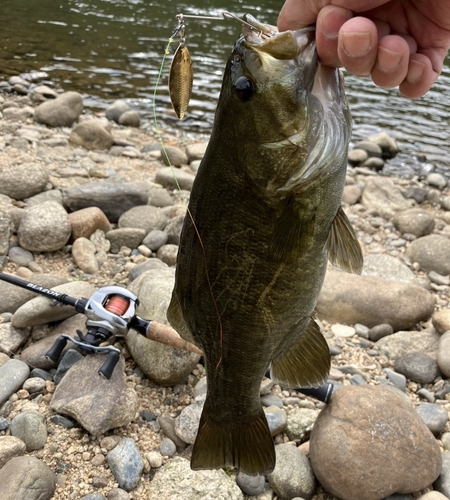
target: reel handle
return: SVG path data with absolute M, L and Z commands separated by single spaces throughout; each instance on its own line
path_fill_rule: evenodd
M 55 342 L 53 346 L 50 349 L 45 355 L 45 358 L 53 362 L 53 363 L 57 363 L 59 360 L 63 351 L 67 344 L 67 340 L 64 336 L 60 336 Z
M 118 362 L 120 358 L 120 353 L 112 350 L 109 354 L 106 360 L 103 364 L 98 371 L 98 373 L 103 379 L 109 380 L 113 373 L 114 369 Z

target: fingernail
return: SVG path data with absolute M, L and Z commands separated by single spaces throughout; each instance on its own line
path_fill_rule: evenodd
M 382 47 L 378 47 L 378 59 L 377 66 L 379 70 L 385 73 L 391 73 L 397 69 L 402 59 L 402 54 L 398 52 L 388 50 Z
M 410 61 L 410 62 L 406 79 L 409 83 L 414 84 L 418 82 L 422 77 L 424 73 L 425 69 L 425 65 L 422 63 L 414 60 Z
M 371 34 L 364 32 L 353 32 L 349 33 L 342 33 L 342 40 L 343 48 L 349 57 L 358 58 L 363 56 L 369 53 L 372 47 L 372 43 Z
M 333 7 L 332 6 L 324 8 L 322 15 L 321 24 L 323 27 L 323 33 L 325 37 L 331 40 L 338 38 L 339 31 L 343 24 L 347 21 L 352 18 L 351 12 L 345 9 L 338 7 Z

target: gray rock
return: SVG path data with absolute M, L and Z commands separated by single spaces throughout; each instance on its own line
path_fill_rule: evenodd
M 19 245 L 27 250 L 35 252 L 51 252 L 63 248 L 70 238 L 71 228 L 67 213 L 61 205 L 56 202 L 50 201 L 35 206 L 29 207 L 21 221 L 18 233 Z
M 16 328 L 9 322 L 7 323 L 0 323 L 0 351 L 7 352 L 15 352 L 25 343 L 28 338 L 30 334 L 30 330 L 28 328 L 22 329 Z
M 29 106 L 26 106 L 22 108 L 9 107 L 3 109 L 3 115 L 4 119 L 11 121 L 25 121 L 32 117 L 34 113 L 34 109 Z
M 381 354 L 386 356 L 393 361 L 409 353 L 420 351 L 426 353 L 433 359 L 437 359 L 438 353 L 438 346 L 440 337 L 437 333 L 425 331 L 400 331 L 381 339 L 375 343 L 374 348 L 378 350 Z
M 109 452 L 107 456 L 108 464 L 120 488 L 129 491 L 136 487 L 140 479 L 144 467 L 144 463 L 140 454 L 132 438 L 123 438 L 113 450 Z
M 158 170 L 155 177 L 155 182 L 161 185 L 166 188 L 171 189 L 181 189 L 191 191 L 193 183 L 195 179 L 195 176 L 183 170 L 175 168 L 169 167 L 165 167 Z
M 166 500 L 180 500 L 180 491 L 182 491 L 183 500 L 244 500 L 244 495 L 236 483 L 233 478 L 229 477 L 223 470 L 210 470 L 192 471 L 188 460 L 180 457 L 175 457 L 170 460 L 157 471 L 153 479 L 148 485 L 147 492 L 148 498 L 158 498 Z
M 12 222 L 11 218 L 9 214 L 0 214 L 0 255 L 7 255 L 9 248 L 9 242 L 11 234 L 11 228 Z
M 447 497 L 450 497 L 450 452 L 443 452 L 442 455 L 442 466 L 441 473 L 434 484 L 434 488 Z
M 49 100 L 39 105 L 34 112 L 34 116 L 33 117 L 35 121 L 52 127 L 69 127 L 76 121 L 83 111 L 83 105 L 82 96 L 76 92 L 65 92 L 55 99 L 53 100 Z
M 399 357 L 395 360 L 394 367 L 395 371 L 404 375 L 411 380 L 423 384 L 432 383 L 438 375 L 439 371 L 437 362 L 424 352 L 412 352 Z
M 119 124 L 119 119 L 122 114 L 130 110 L 130 106 L 122 99 L 118 99 L 110 106 L 106 109 L 105 114 L 106 118 L 115 122 Z
M 368 141 L 364 140 L 365 141 L 360 141 L 355 144 L 354 147 L 356 149 L 360 149 L 366 151 L 369 156 L 370 157 L 374 157 L 381 158 L 382 154 L 382 150 L 381 148 L 376 142 L 372 141 Z
M 28 451 L 38 450 L 43 448 L 47 440 L 47 431 L 46 420 L 44 416 L 35 410 L 29 410 L 21 413 L 14 417 L 11 423 L 11 435 L 20 439 L 25 443 L 27 452 Z
M 405 391 L 406 387 L 406 377 L 402 374 L 398 373 L 395 371 L 388 368 L 384 368 L 383 371 L 387 374 L 388 378 L 393 385 L 399 389 L 403 391 Z
M 161 246 L 165 245 L 168 241 L 168 233 L 165 231 L 154 229 L 147 234 L 142 242 L 145 245 L 152 251 L 157 251 Z
M 172 385 L 183 382 L 199 361 L 199 355 L 167 346 L 147 339 L 131 330 L 125 338 L 127 346 L 132 356 L 143 372 L 151 379 L 161 385 Z M 137 309 L 137 315 L 144 318 L 150 318 L 163 323 L 167 323 L 166 315 L 174 284 L 174 268 L 163 268 L 145 272 L 130 284 L 129 290 L 139 297 L 140 304 Z
M 77 351 L 73 349 L 68 349 L 66 353 L 64 354 L 59 362 L 58 367 L 54 375 L 53 379 L 56 384 L 60 383 L 63 378 L 66 374 L 75 364 L 79 362 L 85 357 Z
M 448 498 L 437 491 L 430 491 L 421 496 L 416 500 L 448 500 Z M 410 500 L 414 500 L 412 496 Z
M 177 245 L 179 245 L 180 240 L 180 236 L 184 221 L 184 215 L 175 217 L 169 221 L 164 230 L 167 234 L 168 238 L 166 243 Z
M 71 188 L 63 192 L 63 200 L 65 205 L 72 211 L 78 210 L 89 207 L 98 207 L 104 212 L 110 222 L 115 223 L 124 212 L 135 206 L 147 204 L 148 196 L 144 190 L 132 184 L 122 183 L 112 183 L 104 182 L 94 183 L 95 182 Z
M 396 213 L 410 208 L 412 204 L 412 200 L 408 200 L 404 198 L 400 189 L 392 180 L 386 177 L 374 177 L 367 177 L 365 188 L 362 195 L 362 204 L 368 208 L 376 210 L 380 215 L 386 219 L 390 219 Z
M 365 168 L 376 171 L 381 171 L 384 167 L 385 163 L 383 159 L 382 158 L 374 157 L 369 157 L 368 159 L 364 161 L 361 165 L 362 168 Z
M 17 359 L 12 359 L 0 366 L 0 406 L 13 394 L 19 389 L 28 377 L 30 371 L 27 364 Z
M 194 444 L 197 434 L 201 415 L 204 403 L 204 397 L 199 400 L 184 408 L 177 419 L 175 421 L 175 434 L 184 442 L 190 444 Z
M 76 420 L 89 432 L 94 435 L 102 434 L 113 428 L 127 425 L 134 419 L 137 409 L 137 396 L 135 391 L 126 384 L 124 370 L 125 364 L 122 357 L 116 366 L 110 380 L 97 376 L 97 372 L 106 360 L 106 355 L 88 355 L 72 367 L 68 376 L 64 377 L 57 387 L 51 401 L 50 406 L 55 412 L 72 417 Z
M 52 498 L 56 488 L 56 477 L 52 470 L 42 461 L 32 456 L 14 457 L 5 465 L 0 470 L 0 480 L 2 496 L 2 500 L 49 500 Z
M 286 433 L 290 440 L 303 442 L 308 439 L 318 415 L 318 413 L 314 410 L 306 408 L 294 407 L 287 413 L 287 426 Z
M 348 152 L 348 161 L 350 165 L 355 166 L 362 164 L 363 162 L 367 160 L 369 156 L 368 152 L 363 149 L 359 148 L 354 148 Z
M 107 150 L 111 148 L 114 142 L 114 140 L 110 132 L 104 127 L 102 122 L 98 120 L 93 119 L 91 120 L 87 120 L 77 124 L 72 130 L 69 139 L 70 142 L 76 145 L 81 146 L 89 150 Z
M 46 380 L 52 379 L 50 374 L 47 374 L 51 377 L 46 379 L 37 376 L 33 376 L 33 372 L 37 369 L 35 369 L 30 373 L 30 377 L 25 381 L 22 388 L 32 394 L 39 392 L 43 392 L 46 387 Z
M 431 173 L 427 175 L 426 181 L 428 185 L 436 188 L 441 190 L 445 188 L 447 185 L 447 181 L 444 176 L 438 173 Z
M 343 202 L 349 204 L 349 205 L 353 205 L 358 202 L 360 198 L 362 193 L 362 189 L 358 186 L 354 185 L 346 185 L 344 188 L 342 199 Z
M 175 430 L 175 420 L 171 417 L 167 416 L 157 417 L 157 421 L 164 435 L 171 439 L 179 449 L 183 449 L 186 447 L 186 443 L 177 436 Z
M 162 208 L 164 207 L 173 206 L 175 202 L 173 198 L 167 189 L 161 188 L 157 188 L 148 190 L 148 204 L 153 206 Z
M 443 276 L 440 274 L 435 272 L 435 271 L 431 271 L 428 273 L 428 277 L 432 283 L 434 283 L 438 285 L 442 285 L 449 286 L 450 284 L 450 277 L 448 276 Z
M 418 407 L 416 411 L 433 434 L 438 435 L 443 432 L 448 421 L 448 414 L 446 409 L 439 404 L 431 403 L 424 403 Z
M 49 181 L 49 173 L 46 167 L 38 163 L 23 163 L 19 165 L 12 164 L 10 165 L 3 165 L 0 174 L 0 194 L 4 194 L 16 200 L 22 200 L 42 192 Z
M 381 148 L 383 158 L 391 158 L 395 157 L 398 153 L 399 149 L 397 144 L 395 140 L 386 133 L 382 132 L 377 134 L 370 136 L 367 140 L 376 144 Z
M 450 274 L 450 240 L 444 236 L 436 234 L 431 234 L 433 235 L 424 236 L 413 241 L 407 247 L 405 255 L 411 262 L 417 262 L 421 271 L 427 272 L 434 271 L 442 275 L 446 275 Z
M 120 488 L 114 488 L 109 491 L 107 496 L 107 500 L 130 500 L 130 495 L 124 490 Z
M 137 248 L 141 244 L 146 233 L 147 232 L 143 229 L 128 227 L 110 230 L 106 235 L 107 240 L 110 242 L 111 251 L 118 251 L 124 246 L 133 249 Z
M 270 406 L 263 409 L 266 417 L 271 435 L 275 436 L 286 430 L 287 426 L 287 415 L 285 410 L 277 406 Z
M 386 336 L 393 334 L 393 329 L 391 325 L 387 324 L 379 324 L 381 325 L 376 325 L 373 327 L 369 329 L 369 339 L 375 342 Z
M 204 156 L 208 145 L 208 142 L 195 142 L 195 143 L 188 144 L 186 148 L 186 152 L 188 157 L 188 162 L 190 163 L 197 160 L 201 160 Z
M 159 248 L 156 254 L 157 258 L 169 266 L 175 266 L 177 260 L 178 250 L 178 246 L 173 244 L 165 244 Z
M 0 469 L 10 460 L 15 457 L 21 456 L 25 454 L 26 448 L 25 444 L 22 440 L 17 437 L 11 436 L 0 436 Z
M 146 262 L 137 265 L 132 268 L 129 274 L 130 283 L 146 272 L 151 270 L 165 268 L 163 269 L 167 269 L 167 265 L 159 259 L 155 258 L 149 258 Z
M 160 230 L 164 229 L 169 221 L 167 217 L 160 208 L 155 207 L 148 205 L 143 206 L 137 206 L 130 209 L 121 215 L 118 222 L 119 228 L 135 228 L 144 229 L 146 234 L 155 229 Z
M 175 444 L 171 439 L 166 437 L 161 442 L 159 447 L 161 455 L 171 457 L 175 454 L 177 450 Z
M 95 245 L 88 239 L 84 237 L 80 237 L 75 240 L 72 246 L 72 256 L 76 265 L 84 272 L 90 274 L 95 274 L 99 268 L 99 264 L 95 256 L 96 252 Z
M 8 253 L 9 260 L 20 266 L 27 267 L 32 260 L 33 262 L 33 254 L 27 250 L 24 249 L 18 246 L 15 246 L 10 249 Z
M 261 399 L 261 404 L 265 407 L 275 406 L 275 407 L 279 408 L 283 408 L 283 402 L 280 397 L 276 395 L 268 394 L 269 395 L 262 396 Z
M 448 378 L 450 377 L 450 331 L 445 332 L 439 340 L 438 355 L 437 360 L 438 366 L 441 372 Z
M 327 273 L 316 309 L 319 317 L 331 323 L 340 322 L 350 324 L 360 323 L 370 327 L 384 323 L 390 324 L 395 331 L 412 327 L 420 321 L 427 320 L 434 311 L 434 297 L 427 291 L 417 285 L 364 276 L 353 275 L 341 272 L 332 271 Z
M 175 167 L 179 167 L 188 163 L 188 158 L 185 152 L 179 148 L 174 146 L 166 146 L 161 150 L 161 157 L 166 165 L 172 165 Z
M 236 477 L 236 482 L 240 489 L 247 495 L 252 496 L 256 496 L 263 493 L 265 485 L 265 480 L 264 476 L 250 476 L 244 473 L 239 472 Z
M 267 476 L 271 487 L 280 498 L 289 498 L 300 497 L 309 500 L 313 497 L 316 484 L 315 477 L 309 461 L 305 454 L 301 450 L 290 444 L 280 444 L 275 446 L 276 458 L 276 465 L 272 473 Z
M 80 498 L 80 500 L 106 500 L 106 497 L 103 495 L 99 493 L 94 493 L 87 495 Z
M 139 128 L 140 126 L 140 116 L 138 112 L 134 110 L 128 110 L 130 111 L 125 111 L 120 117 L 118 123 L 124 126 L 134 127 Z
M 24 304 L 17 309 L 12 318 L 12 324 L 17 328 L 23 328 L 47 323 L 65 319 L 76 314 L 75 308 L 69 305 L 59 306 L 55 306 L 52 299 L 42 296 L 37 296 Z M 90 283 L 79 281 L 75 281 L 51 288 L 61 294 L 65 294 L 74 298 L 90 297 L 95 292 L 95 288 Z
M 378 500 L 396 492 L 402 494 L 419 491 L 433 482 L 438 476 L 441 470 L 441 454 L 435 438 L 417 414 L 407 397 L 401 397 L 388 388 L 368 385 L 363 387 L 345 386 L 334 393 L 329 404 L 320 413 L 311 435 L 310 444 L 310 459 L 316 476 L 325 489 L 335 496 L 344 500 Z
M 414 208 L 397 213 L 393 218 L 392 222 L 399 232 L 403 234 L 407 233 L 409 234 L 413 234 L 417 237 L 425 236 L 431 233 L 435 226 L 435 221 L 432 215 L 431 215 L 425 210 L 418 208 Z

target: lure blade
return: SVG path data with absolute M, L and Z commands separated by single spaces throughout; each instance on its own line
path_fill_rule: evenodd
M 170 99 L 174 110 L 178 118 L 182 120 L 186 111 L 192 94 L 193 78 L 193 73 L 192 62 L 189 51 L 186 45 L 180 44 L 176 51 L 171 65 L 169 77 L 169 89 Z

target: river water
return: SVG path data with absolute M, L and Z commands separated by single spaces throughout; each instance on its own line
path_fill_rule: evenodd
M 0 84 L 10 76 L 35 71 L 47 72 L 45 80 L 64 90 L 75 90 L 84 95 L 85 105 L 103 110 L 116 99 L 124 98 L 146 118 L 151 118 L 155 103 L 157 115 L 162 122 L 185 129 L 190 134 L 207 134 L 212 124 L 226 59 L 240 30 L 239 22 L 233 20 L 205 21 L 187 19 L 187 42 L 194 64 L 194 90 L 188 114 L 183 122 L 177 122 L 172 114 L 167 88 L 167 79 L 171 55 L 166 57 L 160 84 L 155 91 L 162 60 L 171 34 L 176 25 L 175 14 L 221 15 L 223 9 L 238 15 L 250 13 L 262 21 L 275 24 L 283 0 L 264 0 L 260 5 L 246 0 L 194 0 L 188 3 L 168 0 L 1 0 L 0 19 Z M 409 176 L 433 167 L 450 176 L 450 61 L 448 57 L 443 73 L 431 91 L 423 98 L 412 101 L 401 97 L 397 90 L 383 90 L 374 86 L 370 80 L 346 75 L 346 87 L 354 122 L 354 139 L 383 130 L 396 138 L 403 153 L 394 160 L 389 168 L 396 174 Z M 172 54 L 177 45 L 176 39 L 169 48 Z M 422 164 L 424 155 L 427 163 Z

